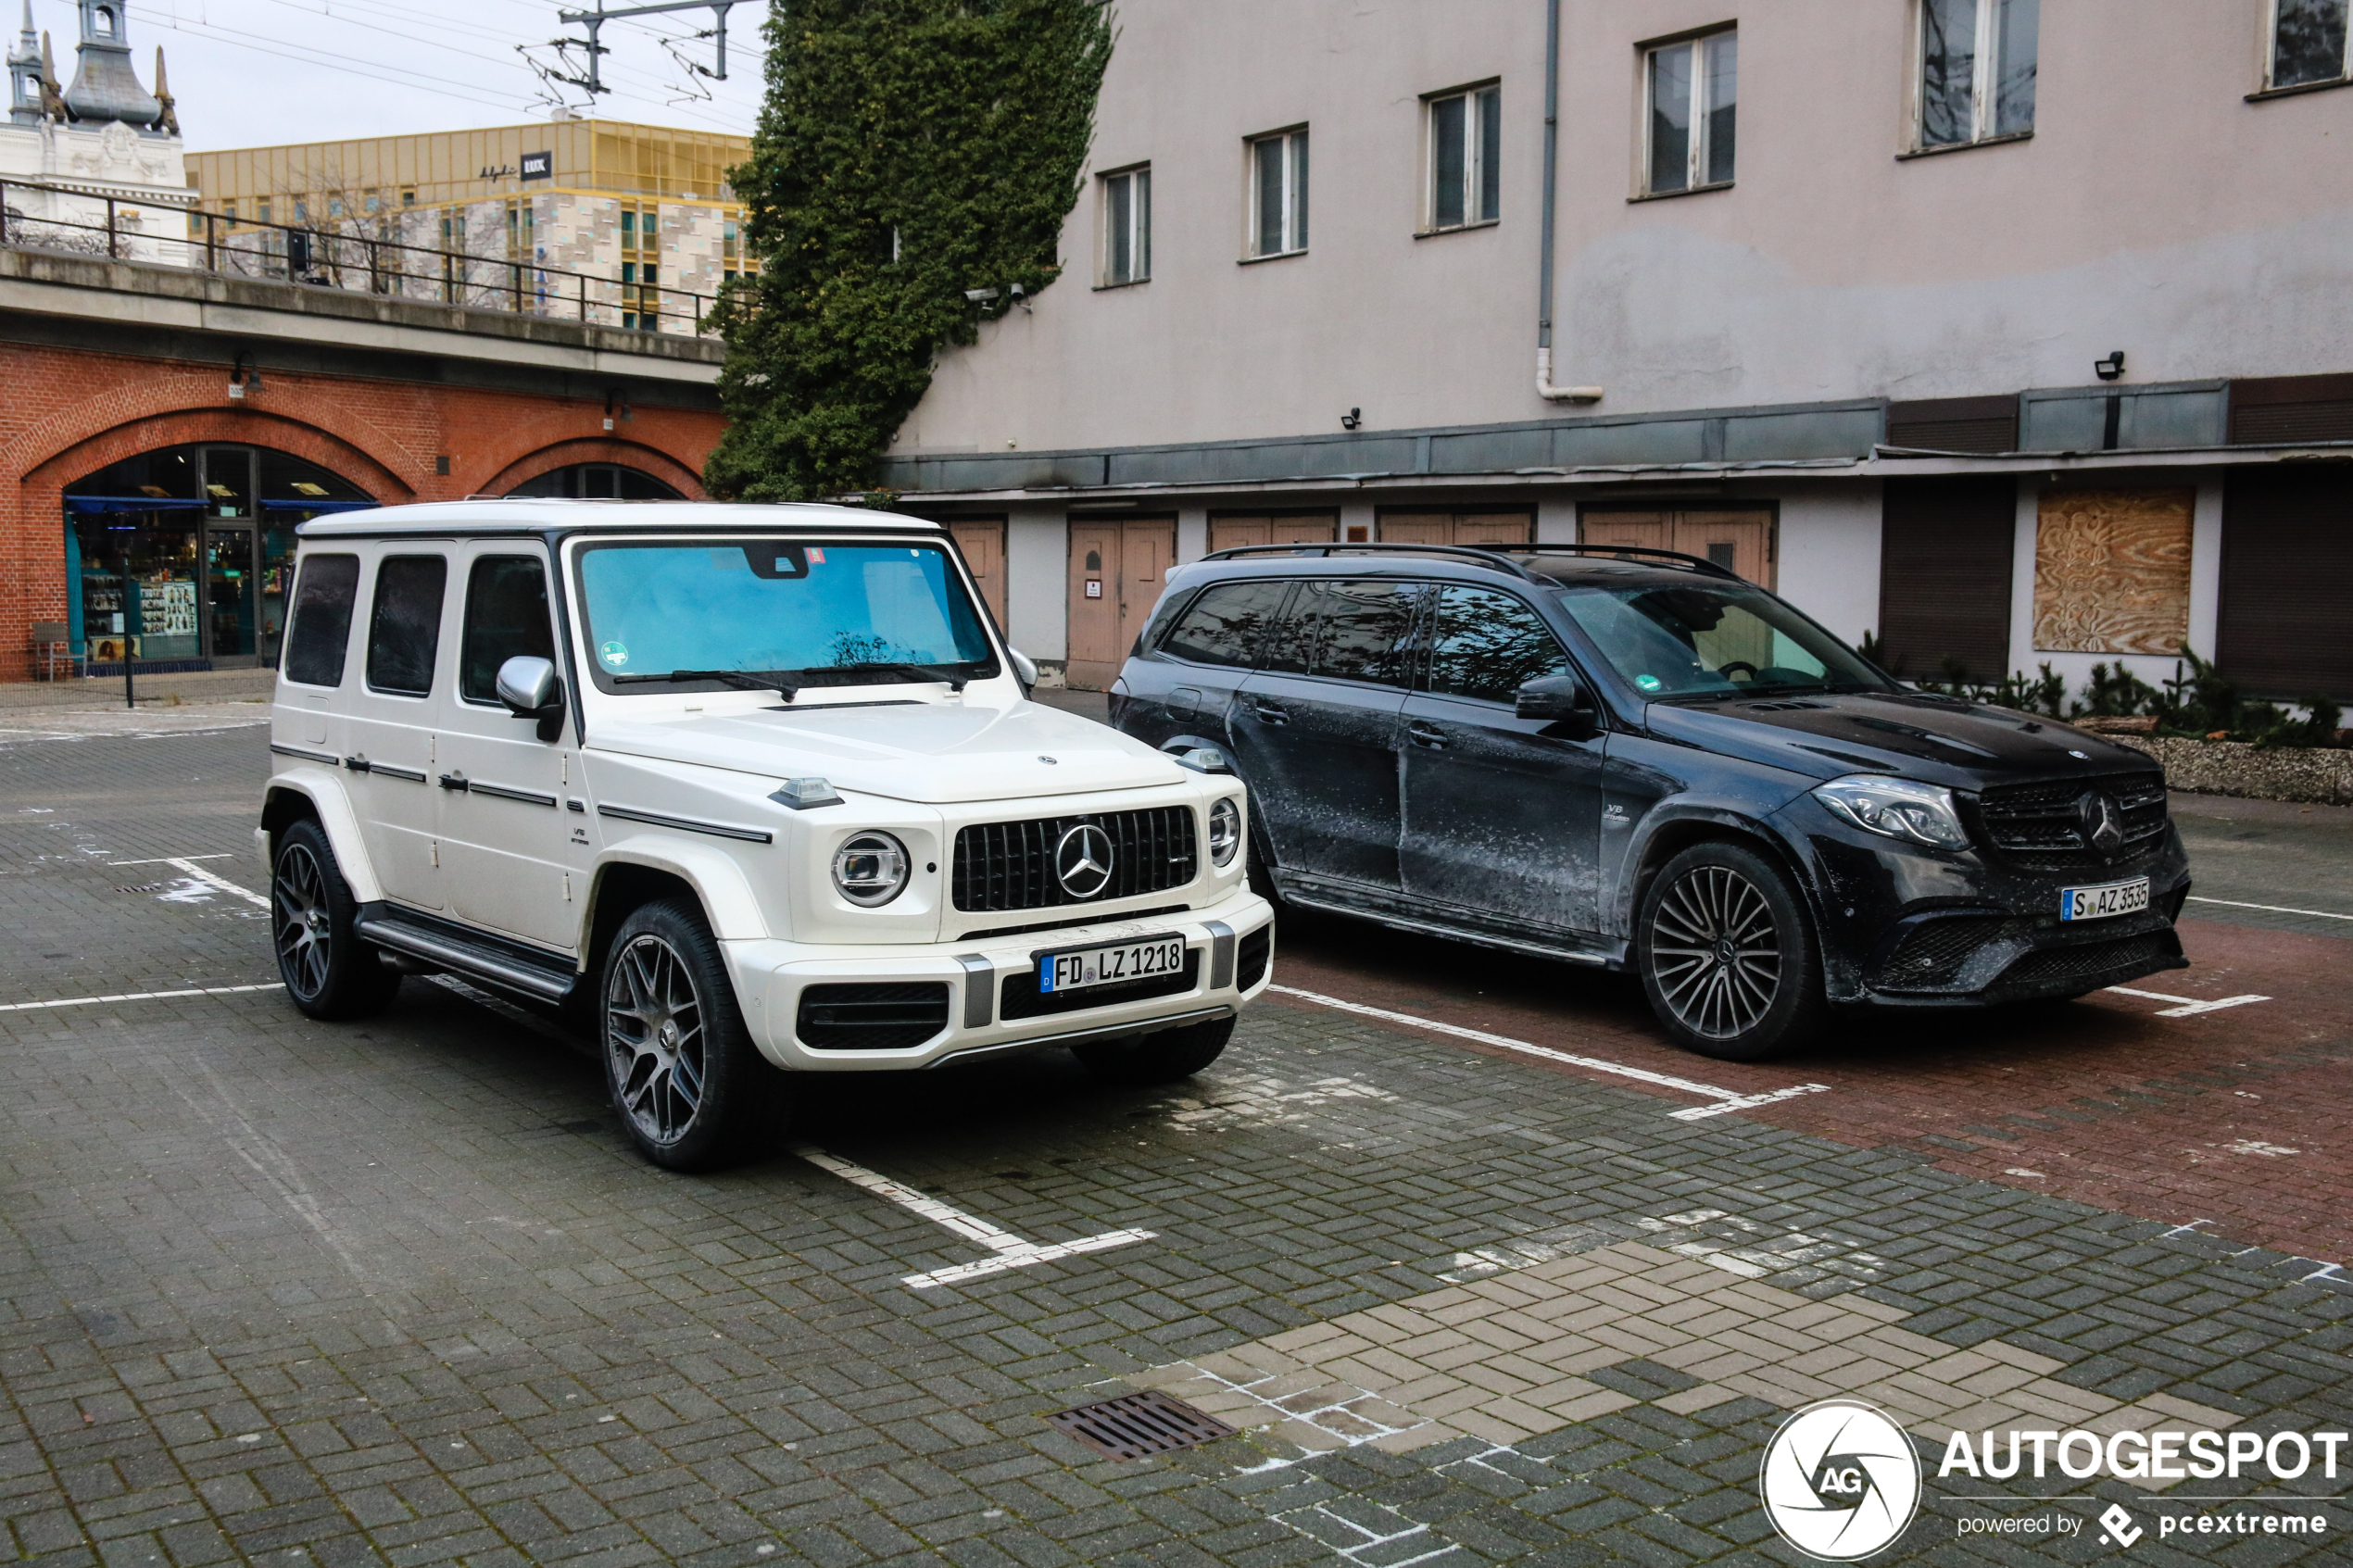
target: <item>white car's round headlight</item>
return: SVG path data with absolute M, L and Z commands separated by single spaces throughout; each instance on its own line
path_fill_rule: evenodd
M 841 896 L 857 906 L 874 908 L 887 904 L 904 889 L 909 877 L 910 860 L 904 847 L 895 836 L 878 830 L 858 833 L 844 842 L 833 859 L 833 880 Z
M 1242 828 L 1240 812 L 1234 799 L 1225 798 L 1216 802 L 1210 810 L 1208 821 L 1208 840 L 1211 858 L 1215 867 L 1224 868 L 1232 862 L 1240 846 Z

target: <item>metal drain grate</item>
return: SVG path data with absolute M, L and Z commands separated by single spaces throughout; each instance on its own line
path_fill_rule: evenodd
M 1103 1455 L 1115 1460 L 1133 1460 L 1182 1449 L 1234 1434 L 1236 1429 L 1184 1402 L 1154 1390 L 1069 1409 L 1045 1417 L 1050 1424 Z

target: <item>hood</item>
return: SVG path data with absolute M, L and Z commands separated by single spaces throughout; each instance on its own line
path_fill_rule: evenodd
M 1928 694 L 1907 693 L 1805 694 L 1696 703 L 1654 703 L 1647 708 L 1646 721 L 1655 735 L 1824 779 L 1858 771 L 1879 771 L 1971 792 L 2003 784 L 2125 771 L 2159 771 L 2151 757 L 2055 720 Z
M 931 805 L 1163 786 L 1191 776 L 1169 758 L 1101 723 L 1026 700 L 1007 708 L 921 702 L 759 709 L 749 712 L 598 721 L 590 743 L 594 749 L 777 778 L 822 776 L 840 789 Z

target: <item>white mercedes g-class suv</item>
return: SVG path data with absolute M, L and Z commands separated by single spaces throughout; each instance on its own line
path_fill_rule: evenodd
M 350 1018 L 384 1006 L 405 974 L 440 972 L 562 1007 L 596 1035 L 620 1120 L 650 1160 L 682 1170 L 724 1161 L 783 1116 L 789 1072 L 900 1070 L 1067 1045 L 1090 1070 L 1123 1084 L 1176 1079 L 1214 1060 L 1271 971 L 1272 910 L 1246 886 L 1246 792 L 1214 750 L 1162 754 L 1105 726 L 1027 700 L 1036 667 L 1003 643 L 945 530 L 910 518 L 835 507 L 494 500 L 356 511 L 303 524 L 271 734 L 277 761 L 256 836 L 270 876 L 274 948 L 291 999 L 314 1018 Z

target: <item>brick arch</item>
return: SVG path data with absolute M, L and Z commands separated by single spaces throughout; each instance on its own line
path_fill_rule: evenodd
M 656 474 L 692 500 L 708 498 L 700 482 L 700 467 L 715 433 L 707 429 L 705 419 L 658 407 L 635 408 L 631 419 L 611 432 L 603 428 L 604 406 L 585 401 L 522 424 L 463 460 L 467 493 L 498 494 L 550 468 L 592 461 L 620 462 Z
M 584 463 L 609 463 L 640 470 L 671 485 L 688 499 L 707 499 L 698 473 L 670 455 L 649 445 L 601 435 L 563 441 L 535 450 L 507 464 L 481 487 L 484 494 L 504 495 L 522 483 L 555 469 Z
M 414 500 L 416 487 L 365 451 L 305 421 L 256 410 L 217 409 L 155 416 L 111 428 L 57 452 L 23 475 L 19 483 L 22 505 L 40 508 L 59 501 L 65 485 L 123 458 L 168 447 L 193 444 L 230 444 L 260 446 L 287 453 L 340 475 L 385 506 Z
M 361 456 L 389 484 L 385 500 L 408 500 L 429 483 L 430 464 L 371 421 L 308 387 L 300 400 L 304 412 L 298 420 L 271 412 L 269 383 L 251 401 L 229 399 L 224 373 L 159 375 L 128 382 L 90 396 L 36 423 L 0 449 L 0 472 L 22 475 L 26 483 L 57 458 L 115 431 L 150 421 L 210 415 L 245 428 L 309 429 L 333 438 L 345 449 Z M 185 438 L 244 441 L 288 449 L 281 440 L 264 440 L 255 434 L 207 434 Z

